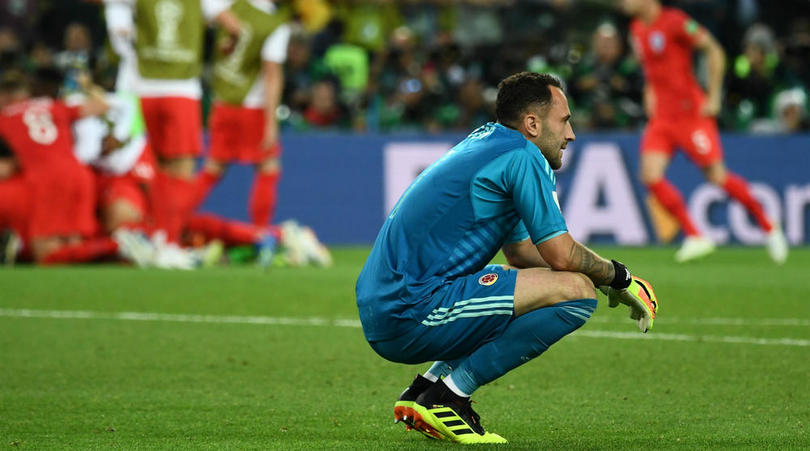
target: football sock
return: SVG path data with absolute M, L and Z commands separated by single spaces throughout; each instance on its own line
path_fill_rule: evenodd
M 676 218 L 686 236 L 697 236 L 700 234 L 690 217 L 684 199 L 680 193 L 667 179 L 662 179 L 648 185 L 648 188 L 658 201 L 670 214 Z
M 724 190 L 733 198 L 742 204 L 755 219 L 763 230 L 767 233 L 771 231 L 773 226 L 766 216 L 760 203 L 754 198 L 746 181 L 741 177 L 735 174 L 729 172 L 723 185 Z
M 249 202 L 249 210 L 252 223 L 261 226 L 265 226 L 272 222 L 277 198 L 277 186 L 280 176 L 280 172 L 265 173 L 261 172 L 257 172 L 254 179 Z
M 464 397 L 470 397 L 471 393 L 467 393 L 459 387 L 457 385 L 454 381 L 452 375 L 451 375 L 443 379 L 444 384 L 454 393 L 459 396 Z
M 178 243 L 182 229 L 187 222 L 193 208 L 193 203 L 196 196 L 196 185 L 195 181 L 169 175 L 158 170 L 151 192 L 151 204 L 155 229 L 165 231 L 169 242 Z
M 197 208 L 205 201 L 213 187 L 218 183 L 221 178 L 219 174 L 212 173 L 204 169 L 199 172 L 195 180 L 196 188 L 195 196 L 193 202 L 193 208 Z
M 63 246 L 46 255 L 42 262 L 44 264 L 83 263 L 117 256 L 118 246 L 116 242 L 108 237 L 90 238 L 78 244 Z
M 227 220 L 212 214 L 193 214 L 188 221 L 187 230 L 192 233 L 199 233 L 203 235 L 208 239 L 218 239 L 223 241 L 225 245 L 235 245 L 256 244 L 266 234 L 271 232 L 267 228 L 237 221 Z
M 443 378 L 448 376 L 462 359 L 450 361 L 436 361 L 428 370 L 423 377 L 424 377 L 434 382 L 440 378 Z
M 501 336 L 481 346 L 459 364 L 445 380 L 450 379 L 460 392 L 470 394 L 480 387 L 498 378 L 520 365 L 540 355 L 550 346 L 583 325 L 597 306 L 597 299 L 580 299 L 559 303 L 552 306 L 538 309 L 516 318 L 510 322 Z

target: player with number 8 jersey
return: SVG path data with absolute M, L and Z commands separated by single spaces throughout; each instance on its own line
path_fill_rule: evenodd
M 80 115 L 80 107 L 68 107 L 64 103 L 43 98 L 15 102 L 3 108 L 0 114 L 0 134 L 14 151 L 24 175 L 32 190 L 32 216 L 30 222 L 30 234 L 32 239 L 40 237 L 77 235 L 88 236 L 94 234 L 96 225 L 94 217 L 95 200 L 92 173 L 76 159 L 73 153 L 73 141 L 70 126 Z

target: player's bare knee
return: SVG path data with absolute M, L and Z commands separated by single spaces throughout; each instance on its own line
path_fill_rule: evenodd
M 567 295 L 568 299 L 592 299 L 596 298 L 596 289 L 590 278 L 581 273 L 572 273 L 570 288 L 571 292 Z
M 205 161 L 204 167 L 204 171 L 215 176 L 220 177 L 225 171 L 227 167 L 226 163 L 219 161 L 210 159 Z
M 569 300 L 595 298 L 595 287 L 589 278 L 582 273 L 572 272 L 566 272 L 563 276 L 559 285 L 561 291 L 558 295 L 561 303 Z
M 162 159 L 159 163 L 162 170 L 172 177 L 187 179 L 193 178 L 195 165 L 195 160 L 191 157 L 181 157 L 177 158 Z
M 722 186 L 726 180 L 727 172 L 725 168 L 722 164 L 715 164 L 703 168 L 703 172 L 706 179 L 710 182 L 718 186 Z
M 257 166 L 258 171 L 265 174 L 274 174 L 279 172 L 281 168 L 280 167 L 280 163 L 279 158 L 272 158 L 266 159 L 260 162 Z
M 640 174 L 640 179 L 642 183 L 646 186 L 652 185 L 656 183 L 662 179 L 662 175 L 656 172 L 650 171 L 641 170 L 639 176 Z
M 129 202 L 124 200 L 120 200 L 112 203 L 103 213 L 104 227 L 107 232 L 111 233 L 123 225 L 140 223 L 143 218 L 141 211 L 135 206 Z

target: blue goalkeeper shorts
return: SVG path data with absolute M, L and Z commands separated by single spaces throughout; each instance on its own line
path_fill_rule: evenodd
M 391 340 L 369 342 L 371 347 L 384 358 L 395 362 L 411 364 L 441 360 L 452 360 L 469 355 L 479 347 L 500 336 L 514 317 L 514 295 L 517 270 L 504 268 L 500 265 L 489 265 L 479 272 L 456 279 L 434 292 L 426 302 L 430 302 L 432 309 L 426 317 L 413 322 L 413 327 L 407 332 Z

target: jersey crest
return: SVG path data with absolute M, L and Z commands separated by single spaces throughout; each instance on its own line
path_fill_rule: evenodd
M 665 48 L 666 42 L 665 36 L 662 32 L 658 31 L 652 31 L 649 36 L 648 41 L 650 49 L 655 53 L 659 54 L 663 52 Z
M 496 283 L 498 279 L 498 274 L 496 273 L 490 273 L 483 275 L 478 279 L 478 283 L 483 286 L 490 286 Z

